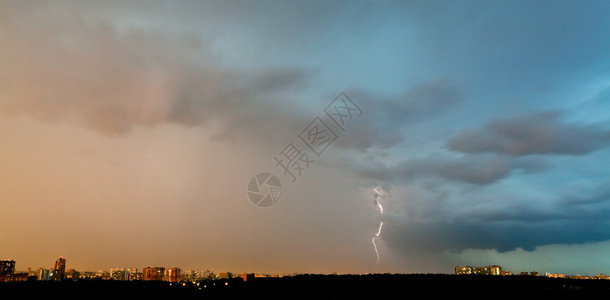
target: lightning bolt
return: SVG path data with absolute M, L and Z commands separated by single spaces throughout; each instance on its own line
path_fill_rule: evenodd
M 378 186 L 373 189 L 374 193 L 376 207 L 380 213 L 381 214 L 383 214 L 383 207 L 380 200 L 383 196 L 383 190 L 381 186 Z M 373 244 L 377 259 L 376 261 L 376 265 L 377 265 L 380 259 L 379 252 L 376 244 L 375 241 L 380 235 L 382 230 L 383 225 L 383 221 L 380 221 L 380 224 L 377 232 L 373 238 L 372 239 L 372 244 Z
M 375 242 L 375 238 L 380 236 L 379 235 L 381 234 L 381 230 L 383 225 L 383 222 L 380 222 L 380 225 L 378 231 L 375 235 L 375 237 L 373 237 L 372 241 L 377 258 L 376 264 L 378 264 L 380 258 L 378 250 Z
M 383 222 L 380 222 L 380 225 L 378 231 L 375 236 L 378 237 L 381 233 L 382 228 L 383 226 Z
M 380 258 L 379 253 L 377 247 L 375 243 L 375 238 L 372 239 L 372 243 L 374 247 L 374 248 L 377 258 L 376 264 L 378 264 Z

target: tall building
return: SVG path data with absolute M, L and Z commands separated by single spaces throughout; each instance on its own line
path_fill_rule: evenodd
M 152 271 L 152 267 L 145 267 L 144 266 L 143 273 L 142 279 L 146 281 L 151 280 L 153 280 Z
M 125 280 L 131 280 L 129 281 L 138 280 L 138 275 L 137 268 L 133 267 L 128 267 L 130 268 L 126 268 L 125 272 L 126 276 Z
M 180 280 L 180 268 L 177 268 L 173 267 L 175 268 L 170 268 L 166 271 L 166 275 L 165 277 L 166 281 L 173 282 L 179 282 Z
M 165 268 L 163 267 L 145 267 L 143 270 L 143 274 L 142 279 L 145 280 L 156 280 L 160 281 L 164 279 L 165 272 Z
M 491 275 L 502 275 L 502 269 L 501 267 L 497 265 L 494 265 L 489 267 L 491 272 Z
M 192 282 L 196 281 L 195 276 L 195 272 L 192 270 L 181 270 L 181 274 L 180 275 L 181 281 L 188 282 L 188 281 L 192 281 Z
M 139 272 L 134 272 L 136 273 L 130 273 L 129 278 L 129 280 L 134 281 L 139 281 L 143 280 L 143 273 Z
M 110 273 L 111 278 L 114 280 L 127 280 L 126 271 L 125 269 L 121 267 L 116 267 L 118 268 L 111 268 Z
M 0 260 L 0 275 L 11 275 L 15 273 L 15 261 L 13 260 Z
M 165 268 L 163 267 L 154 267 L 153 270 L 153 280 L 162 281 L 164 278 L 165 272 Z
M 64 279 L 65 275 L 66 264 L 66 260 L 65 258 L 60 256 L 55 263 L 52 276 L 54 280 L 59 281 Z
M 50 274 L 50 270 L 41 268 L 39 268 L 37 272 L 37 279 L 40 281 L 45 281 L 49 280 Z

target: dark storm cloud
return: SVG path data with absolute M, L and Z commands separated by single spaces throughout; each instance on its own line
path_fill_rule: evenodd
M 585 220 L 557 221 L 552 221 L 533 224 L 516 222 L 486 222 L 463 220 L 448 222 L 416 223 L 384 223 L 384 241 L 400 252 L 407 253 L 422 251 L 442 252 L 447 250 L 452 251 L 460 251 L 468 249 L 495 249 L 501 252 L 508 251 L 520 248 L 530 251 L 539 246 L 551 244 L 576 244 L 600 241 L 610 239 L 610 231 L 606 230 L 609 224 L 607 220 Z
M 436 252 L 451 251 L 460 251 L 468 249 L 495 249 L 501 252 L 522 248 L 526 250 L 534 250 L 535 247 L 552 244 L 579 244 L 603 241 L 610 239 L 610 234 L 608 217 L 610 213 L 608 179 L 593 183 L 586 182 L 567 186 L 555 196 L 548 199 L 539 199 L 533 198 L 529 201 L 494 201 L 497 196 L 488 203 L 480 203 L 476 205 L 464 205 L 456 207 L 453 213 L 447 215 L 439 214 L 423 220 L 405 218 L 391 219 L 384 223 L 384 240 L 395 248 L 406 252 L 423 250 Z M 410 209 L 422 210 L 422 205 Z M 443 201 L 446 205 L 449 198 L 445 197 Z
M 495 119 L 487 123 L 481 130 L 464 130 L 446 143 L 451 150 L 467 153 L 500 153 L 518 156 L 522 156 L 534 154 L 553 154 L 582 155 L 610 146 L 610 131 L 598 125 L 578 124 L 571 124 L 562 121 L 563 113 L 556 111 L 536 113 L 517 117 L 499 119 Z

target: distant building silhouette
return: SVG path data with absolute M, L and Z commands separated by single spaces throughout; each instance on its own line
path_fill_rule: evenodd
M 65 272 L 65 278 L 69 280 L 76 281 L 80 279 L 80 272 L 72 268 L 71 269 L 67 269 Z
M 105 280 L 111 279 L 110 273 L 108 271 L 104 270 L 97 270 L 92 277 L 100 279 Z
M 501 267 L 497 265 L 492 265 L 494 266 L 477 267 L 465 266 L 459 266 L 455 267 L 455 274 L 458 275 L 502 275 L 502 269 Z
M 125 272 L 126 276 L 125 280 L 131 280 L 129 281 L 137 280 L 141 280 L 142 278 L 138 276 L 137 268 L 133 267 L 128 267 Z
M 0 260 L 0 275 L 11 275 L 15 273 L 15 261 L 13 260 Z
M 27 280 L 27 273 L 15 273 L 15 261 L 13 260 L 0 260 L 0 282 L 1 282 L 23 281 Z
M 458 275 L 468 275 L 472 274 L 472 267 L 466 266 L 459 266 L 455 267 L 455 274 Z
M 153 280 L 152 269 L 152 267 L 144 267 L 143 272 L 142 279 L 146 281 L 151 280 Z
M 547 273 L 546 276 L 550 278 L 565 278 L 566 276 L 565 274 L 561 273 L 556 274 L 552 273 Z M 603 278 L 601 279 L 605 279 L 607 278 Z
M 167 269 L 166 273 L 165 280 L 171 282 L 179 282 L 180 280 L 180 272 L 181 272 L 180 268 L 179 268 L 173 267 L 175 268 L 171 268 Z
M 164 279 L 165 272 L 165 268 L 163 267 L 154 267 L 153 270 L 153 280 L 155 280 L 160 281 Z
M 53 280 L 58 281 L 63 280 L 65 276 L 66 264 L 66 260 L 65 258 L 60 256 L 56 261 L 54 267 L 52 276 Z
M 491 275 L 502 275 L 502 269 L 501 267 L 497 265 L 494 265 L 489 267 L 490 269 Z
M 41 268 L 39 268 L 37 272 L 37 279 L 40 281 L 48 281 L 50 278 L 50 270 Z
M 163 267 L 145 267 L 143 270 L 143 275 L 142 279 L 145 280 L 155 280 L 160 281 L 164 279 L 165 272 L 165 268 Z
M 491 270 L 489 266 L 485 266 L 487 267 L 473 267 L 472 270 L 473 274 L 478 275 L 491 275 Z
M 126 280 L 126 271 L 125 269 L 121 267 L 116 267 L 118 268 L 111 268 L 110 273 L 110 277 L 114 280 Z

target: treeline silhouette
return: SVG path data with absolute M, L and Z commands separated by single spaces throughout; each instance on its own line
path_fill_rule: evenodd
M 548 278 L 541 276 L 486 276 L 464 275 L 414 274 L 327 275 L 306 274 L 294 276 L 277 278 L 253 278 L 246 281 L 238 279 L 200 281 L 196 283 L 172 283 L 157 281 L 119 281 L 105 280 L 8 282 L 0 283 L 0 295 L 16 295 L 29 298 L 39 296 L 47 296 L 56 295 L 64 299 L 89 296 L 112 297 L 150 297 L 155 300 L 161 297 L 184 298 L 227 299 L 300 299 L 304 298 L 319 299 L 360 299 L 370 297 L 394 297 L 404 298 L 417 297 L 460 296 L 465 295 L 469 298 L 481 298 L 514 296 L 515 297 L 569 295 L 588 296 L 610 294 L 610 280 L 588 280 Z

